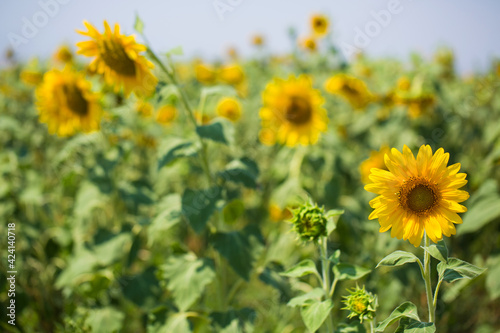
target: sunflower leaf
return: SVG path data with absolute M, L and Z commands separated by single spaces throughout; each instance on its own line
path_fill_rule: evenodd
M 457 258 L 449 258 L 447 262 L 442 262 L 438 264 L 437 268 L 439 275 L 440 279 L 450 283 L 460 279 L 472 279 L 482 274 L 487 269 L 480 268 L 469 263 L 461 260 Z
M 309 292 L 293 298 L 287 303 L 287 306 L 293 307 L 302 306 L 307 303 L 308 300 L 314 299 L 319 301 L 325 294 L 324 290 L 320 288 L 315 288 Z
M 339 210 L 335 209 L 337 210 L 329 210 L 325 215 L 327 219 L 327 235 L 329 235 L 336 229 L 337 223 L 339 219 L 344 212 L 344 210 Z
M 218 187 L 213 187 L 203 190 L 198 190 L 186 189 L 182 196 L 181 203 L 182 201 L 182 213 L 196 233 L 200 233 L 204 231 L 205 227 L 211 216 L 216 209 L 216 204 L 221 196 L 221 189 Z
M 136 14 L 134 26 L 134 29 L 140 34 L 144 33 L 143 32 L 144 27 L 144 23 L 141 19 L 137 13 Z
M 230 144 L 233 135 L 234 129 L 231 124 L 223 119 L 217 121 L 210 124 L 196 127 L 196 131 L 198 135 L 202 138 L 211 140 L 220 143 L 226 144 L 226 145 Z
M 311 299 L 302 307 L 300 312 L 303 320 L 305 324 L 309 331 L 314 332 L 319 329 L 328 316 L 333 307 L 333 302 L 329 299 L 322 302 L 314 299 Z
M 422 322 L 415 320 L 411 318 L 402 318 L 400 321 L 399 325 L 395 333 L 434 333 L 436 330 L 434 323 L 428 322 Z
M 415 320 L 420 321 L 417 311 L 417 307 L 413 303 L 409 302 L 405 302 L 400 305 L 383 321 L 379 323 L 374 332 L 382 332 L 389 326 L 398 320 L 407 317 Z
M 385 257 L 377 264 L 376 269 L 380 266 L 398 266 L 403 265 L 407 263 L 417 262 L 419 259 L 413 254 L 412 253 L 398 250 L 392 253 Z
M 356 280 L 363 277 L 364 276 L 371 272 L 371 270 L 359 266 L 348 264 L 342 263 L 336 264 L 338 265 L 333 266 L 333 271 L 337 280 Z
M 447 262 L 448 258 L 448 250 L 444 241 L 443 239 L 436 244 L 433 244 L 428 247 L 423 247 L 425 251 L 426 251 L 433 257 L 438 260 L 442 262 Z
M 311 274 L 319 274 L 316 267 L 315 263 L 311 260 L 307 259 L 300 262 L 296 265 L 290 268 L 284 272 L 280 273 L 280 275 L 290 277 L 300 277 Z

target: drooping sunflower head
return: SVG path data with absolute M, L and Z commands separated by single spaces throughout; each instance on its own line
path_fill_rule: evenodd
M 379 194 L 376 198 L 370 201 L 370 206 L 375 210 L 370 214 L 369 219 L 378 218 L 381 227 L 379 232 L 384 232 L 391 229 L 391 236 L 400 239 L 408 240 L 417 248 L 420 244 L 424 231 L 432 241 L 437 243 L 444 236 L 450 236 L 456 233 L 454 224 L 461 224 L 463 219 L 456 213 L 463 213 L 467 210 L 464 206 L 459 204 L 469 198 L 468 192 L 458 189 L 467 183 L 466 173 L 458 173 L 460 167 L 459 163 L 448 166 L 449 155 L 441 147 L 433 155 L 431 147 L 427 145 L 421 146 L 416 159 L 409 148 L 405 145 L 402 153 L 394 148 L 384 157 L 387 170 L 372 168 L 369 176 L 371 183 L 364 186 L 367 191 Z
M 237 99 L 226 97 L 222 99 L 221 99 L 218 104 L 216 110 L 217 114 L 222 117 L 226 118 L 234 122 L 240 119 L 242 111 L 241 110 L 241 105 Z
M 76 53 L 95 58 L 90 65 L 90 68 L 103 75 L 106 82 L 115 87 L 115 91 L 119 91 L 122 87 L 126 96 L 132 92 L 140 96 L 145 96 L 151 94 L 154 90 L 158 81 L 156 77 L 152 74 L 153 64 L 146 59 L 141 53 L 147 49 L 145 46 L 137 43 L 133 35 L 127 36 L 120 33 L 120 26 L 116 23 L 113 32 L 108 23 L 104 21 L 105 30 L 102 34 L 93 26 L 87 22 L 84 23 L 88 31 L 79 31 L 80 34 L 90 37 L 92 40 L 80 42 L 76 44 L 79 49 Z
M 261 109 L 259 114 L 261 119 L 262 130 L 259 136 L 268 138 L 273 136 L 266 132 L 271 131 L 277 141 L 288 146 L 295 146 L 299 144 L 305 145 L 314 144 L 318 141 L 320 133 L 326 131 L 328 122 L 326 110 L 321 107 L 324 101 L 318 90 L 312 88 L 312 83 L 309 77 L 302 75 L 298 77 L 291 76 L 286 80 L 276 78 L 266 86 L 263 96 L 264 105 Z
M 373 94 L 369 90 L 364 81 L 350 75 L 345 74 L 341 73 L 334 76 L 328 79 L 325 83 L 325 89 L 328 93 L 339 95 L 345 99 L 351 104 L 354 109 L 363 109 L 371 102 L 375 99 Z
M 360 164 L 360 168 L 361 178 L 362 182 L 366 184 L 370 182 L 369 176 L 372 168 L 376 168 L 384 170 L 387 170 L 387 167 L 385 166 L 384 159 L 385 154 L 390 153 L 390 148 L 387 146 L 382 146 L 379 151 L 372 151 L 369 158 L 364 161 Z
M 84 79 L 83 75 L 72 71 L 68 68 L 63 71 L 55 70 L 48 71 L 44 76 L 42 84 L 36 89 L 37 106 L 39 113 L 40 122 L 46 123 L 51 134 L 56 134 L 62 137 L 69 136 L 81 131 L 86 133 L 99 130 L 102 111 L 98 103 L 98 95 L 92 93 L 90 89 L 90 83 Z
M 328 18 L 324 15 L 319 14 L 317 15 L 313 15 L 310 22 L 311 28 L 315 35 L 320 36 L 324 36 L 328 31 L 329 26 L 329 22 Z
M 161 124 L 166 125 L 170 125 L 176 118 L 178 113 L 176 107 L 172 105 L 168 104 L 159 108 L 156 115 L 156 120 Z

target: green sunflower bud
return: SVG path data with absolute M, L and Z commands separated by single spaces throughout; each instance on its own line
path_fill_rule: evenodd
M 348 317 L 349 319 L 358 316 L 361 323 L 365 320 L 371 321 L 375 316 L 376 309 L 378 305 L 377 297 L 371 293 L 366 291 L 364 285 L 362 289 L 357 286 L 357 287 L 347 291 L 351 294 L 348 296 L 343 296 L 345 307 L 341 310 L 347 310 L 351 311 Z
M 294 215 L 291 221 L 294 225 L 293 229 L 297 232 L 302 241 L 318 241 L 319 238 L 323 236 L 327 236 L 327 219 L 324 213 L 324 207 L 318 207 L 315 203 L 314 207 L 311 203 L 307 203 L 294 210 Z

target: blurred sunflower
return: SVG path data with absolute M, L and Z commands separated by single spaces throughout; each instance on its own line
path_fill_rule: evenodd
M 212 66 L 201 63 L 199 63 L 195 65 L 195 74 L 196 78 L 200 83 L 205 84 L 214 84 L 217 78 L 217 73 L 215 69 Z
M 245 75 L 241 66 L 237 65 L 226 65 L 221 68 L 219 74 L 219 79 L 225 83 L 232 85 L 237 85 L 243 82 L 245 78 Z
M 278 205 L 272 202 L 269 206 L 269 216 L 272 222 L 279 222 L 284 220 L 288 220 L 292 218 L 293 214 L 292 213 L 288 207 L 283 208 L 283 209 Z
M 195 110 L 194 115 L 194 116 L 196 120 L 199 125 L 205 125 L 210 123 L 212 119 L 212 117 L 204 113 L 203 114 L 198 111 Z
M 313 15 L 310 22 L 312 30 L 316 36 L 323 36 L 328 33 L 329 24 L 329 20 L 328 19 L 325 15 L 319 15 Z
M 158 109 L 156 116 L 156 121 L 161 124 L 165 125 L 169 125 L 170 124 L 176 119 L 177 115 L 177 110 L 175 106 L 171 105 L 164 105 Z
M 226 97 L 222 99 L 221 99 L 218 104 L 216 110 L 217 114 L 222 117 L 226 118 L 234 122 L 240 119 L 242 111 L 241 110 L 241 105 L 237 99 Z
M 262 35 L 258 34 L 257 34 L 252 37 L 252 44 L 256 46 L 262 46 L 264 43 L 264 37 Z
M 361 178 L 362 182 L 366 184 L 370 182 L 369 176 L 372 168 L 375 168 L 384 170 L 388 170 L 384 162 L 384 155 L 390 152 L 390 148 L 387 146 L 382 146 L 379 151 L 371 151 L 369 158 L 364 161 L 360 164 L 360 170 Z
M 384 232 L 392 228 L 391 237 L 407 240 L 416 247 L 420 245 L 424 230 L 433 242 L 438 242 L 444 235 L 448 237 L 456 233 L 454 224 L 462 224 L 462 219 L 457 213 L 466 212 L 466 208 L 459 204 L 469 198 L 468 192 L 458 189 L 467 183 L 466 173 L 458 173 L 461 165 L 457 163 L 447 167 L 449 156 L 441 147 L 433 155 L 430 145 L 421 145 L 416 160 L 410 149 L 405 145 L 402 153 L 394 148 L 385 157 L 385 161 L 388 171 L 375 168 L 371 169 L 370 179 L 372 183 L 365 186 L 367 191 L 380 195 L 369 202 L 374 211 L 369 216 L 370 220 L 378 218 L 381 226 L 380 232 Z
M 143 100 L 140 100 L 136 103 L 135 107 L 136 111 L 142 116 L 145 117 L 150 117 L 152 114 L 154 109 L 152 105 L 148 102 Z
M 42 82 L 43 78 L 43 73 L 37 70 L 31 70 L 25 69 L 21 71 L 20 76 L 20 80 L 25 84 L 29 86 L 36 86 L 40 84 Z
M 261 109 L 259 114 L 261 118 L 262 130 L 259 136 L 262 143 L 271 142 L 267 140 L 271 135 L 267 132 L 270 130 L 276 134 L 276 140 L 288 146 L 295 146 L 298 144 L 307 145 L 316 143 L 319 138 L 320 132 L 326 132 L 328 121 L 326 110 L 321 107 L 324 102 L 323 98 L 318 90 L 312 88 L 312 84 L 311 80 L 308 76 L 302 75 L 298 77 L 291 76 L 286 80 L 276 78 L 266 86 L 263 96 L 263 101 L 264 105 Z M 262 141 L 262 137 L 266 137 L 266 142 Z
M 313 37 L 307 37 L 303 39 L 302 39 L 300 43 L 300 44 L 302 47 L 304 49 L 311 52 L 316 52 L 318 47 L 316 39 Z
M 341 73 L 334 76 L 330 78 L 326 81 L 325 86 L 326 91 L 332 94 L 336 94 L 341 96 L 347 100 L 351 105 L 355 109 L 363 109 L 371 102 L 375 99 L 372 93 L 368 89 L 365 83 L 361 80 L 353 76 Z
M 152 73 L 154 65 L 139 53 L 147 50 L 146 46 L 136 43 L 134 35 L 128 36 L 120 34 L 120 26 L 115 23 L 114 32 L 111 29 L 107 21 L 104 21 L 105 32 L 102 34 L 93 26 L 89 22 L 83 21 L 88 31 L 79 31 L 79 33 L 92 38 L 92 40 L 80 42 L 76 44 L 79 49 L 76 53 L 91 57 L 95 57 L 89 67 L 94 70 L 103 75 L 106 82 L 114 87 L 117 93 L 123 85 L 125 95 L 127 96 L 132 92 L 140 96 L 145 96 L 151 94 L 155 88 L 158 80 Z
M 44 75 L 42 84 L 36 89 L 37 107 L 39 112 L 40 122 L 46 123 L 51 134 L 56 134 L 62 137 L 69 136 L 81 131 L 86 133 L 99 130 L 102 111 L 98 103 L 98 95 L 91 92 L 89 82 L 85 80 L 82 74 L 73 72 L 69 69 L 65 69 L 64 71 L 54 70 L 49 71 Z
M 61 45 L 56 51 L 53 56 L 54 60 L 56 60 L 56 61 L 64 64 L 68 64 L 72 62 L 73 60 L 73 55 L 71 49 L 66 45 Z
M 408 107 L 408 115 L 414 119 L 419 117 L 430 112 L 435 103 L 435 99 L 433 95 L 429 94 L 423 94 L 423 95 L 412 97 L 407 97 L 400 100 L 400 102 Z

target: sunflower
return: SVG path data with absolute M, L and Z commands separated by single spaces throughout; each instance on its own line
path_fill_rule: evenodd
M 313 37 L 307 37 L 303 39 L 302 39 L 300 43 L 300 44 L 302 47 L 304 49 L 311 52 L 316 52 L 318 47 L 316 39 Z
M 37 70 L 28 70 L 26 69 L 21 71 L 20 76 L 20 80 L 25 84 L 31 86 L 36 86 L 40 84 L 42 82 L 43 78 L 43 73 Z
M 226 65 L 221 68 L 219 74 L 219 79 L 223 82 L 232 85 L 237 85 L 242 83 L 245 79 L 245 75 L 241 66 L 237 65 Z
M 122 86 L 124 87 L 124 92 L 127 96 L 132 92 L 140 96 L 145 96 L 151 94 L 154 90 L 158 81 L 156 77 L 152 74 L 153 64 L 139 53 L 147 50 L 146 46 L 136 43 L 134 35 L 128 36 L 120 34 L 120 26 L 116 23 L 113 32 L 108 23 L 104 21 L 105 32 L 102 34 L 93 26 L 89 22 L 83 21 L 88 31 L 79 31 L 80 34 L 92 38 L 92 40 L 80 42 L 76 44 L 80 49 L 76 53 L 95 58 L 89 67 L 103 75 L 106 82 L 115 87 L 115 91 L 119 91 Z
M 252 37 L 252 44 L 256 46 L 262 46 L 264 43 L 264 37 L 261 35 L 257 34 Z
M 195 65 L 195 74 L 196 78 L 200 83 L 205 84 L 213 84 L 215 83 L 217 78 L 217 74 L 216 70 L 212 66 L 201 63 L 199 63 Z
M 313 15 L 310 22 L 312 30 L 315 34 L 317 36 L 324 36 L 328 31 L 329 25 L 329 21 L 327 17 L 323 15 Z
M 154 109 L 151 103 L 150 103 L 146 101 L 140 100 L 136 103 L 135 107 L 136 111 L 143 117 L 150 117 L 152 114 Z
M 228 119 L 234 122 L 240 119 L 241 115 L 241 105 L 237 99 L 226 97 L 222 99 L 221 99 L 217 106 L 216 110 L 218 115 Z
M 384 170 L 388 170 L 384 162 L 384 155 L 390 152 L 389 146 L 382 146 L 379 151 L 372 151 L 369 158 L 365 160 L 360 164 L 360 168 L 361 178 L 362 182 L 366 184 L 370 182 L 369 176 L 371 168 L 376 168 Z
M 165 125 L 169 125 L 176 119 L 177 115 L 177 109 L 172 105 L 164 105 L 158 109 L 156 116 L 156 121 L 161 124 Z
M 363 109 L 371 102 L 375 99 L 372 93 L 368 89 L 365 83 L 361 80 L 353 76 L 341 73 L 334 76 L 328 79 L 325 84 L 325 90 L 330 93 L 339 95 L 346 99 L 350 103 L 354 109 Z
M 62 46 L 58 48 L 56 52 L 54 53 L 53 58 L 58 62 L 66 64 L 71 63 L 73 60 L 73 55 L 71 49 L 66 45 L 62 45 Z
M 92 93 L 90 89 L 90 83 L 84 79 L 82 74 L 73 72 L 69 69 L 61 71 L 55 69 L 48 72 L 44 75 L 42 84 L 36 89 L 37 106 L 40 118 L 40 122 L 46 123 L 51 134 L 55 133 L 61 137 L 70 136 L 77 132 L 81 131 L 86 133 L 94 131 L 99 129 L 102 111 L 98 103 L 98 95 Z
M 271 138 L 269 131 L 275 133 L 276 140 L 289 146 L 295 146 L 298 144 L 307 145 L 316 143 L 319 138 L 320 132 L 325 132 L 327 128 L 328 118 L 325 110 L 321 107 L 324 101 L 318 90 L 312 88 L 312 84 L 311 80 L 308 76 L 302 75 L 298 77 L 291 76 L 286 80 L 276 78 L 266 86 L 263 96 L 264 105 L 261 109 L 259 114 L 262 121 L 262 130 L 259 136 L 262 142 L 262 137 Z
M 391 237 L 407 240 L 416 247 L 420 245 L 424 231 L 434 243 L 442 239 L 443 235 L 450 236 L 456 233 L 454 224 L 462 224 L 462 219 L 457 213 L 466 212 L 466 208 L 459 204 L 469 198 L 468 192 L 458 189 L 467 183 L 466 173 L 458 173 L 460 167 L 459 163 L 448 166 L 449 155 L 441 147 L 433 155 L 430 145 L 421 145 L 416 159 L 409 148 L 405 145 L 402 153 L 394 148 L 385 157 L 385 163 L 388 171 L 375 168 L 371 169 L 370 179 L 372 183 L 365 186 L 367 191 L 380 195 L 369 202 L 374 211 L 369 216 L 370 220 L 378 218 L 380 225 L 380 232 L 384 232 L 392 228 Z

